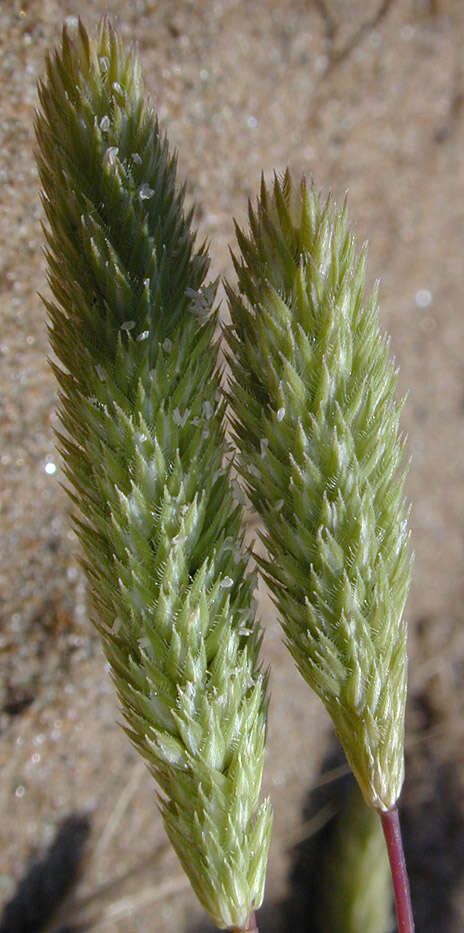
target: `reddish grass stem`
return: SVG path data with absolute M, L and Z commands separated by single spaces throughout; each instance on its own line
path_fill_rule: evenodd
M 247 927 L 242 929 L 234 928 L 233 933 L 259 933 L 256 920 L 255 914 L 256 913 L 252 912 L 249 917 Z
M 410 889 L 403 847 L 398 809 L 395 807 L 389 811 L 380 813 L 383 830 L 386 842 L 392 877 L 398 926 L 398 933 L 414 933 L 415 927 L 410 894 Z

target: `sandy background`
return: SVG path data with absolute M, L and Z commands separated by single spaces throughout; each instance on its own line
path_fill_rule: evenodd
M 228 271 L 227 243 L 232 242 L 232 215 L 244 221 L 247 195 L 254 196 L 261 172 L 291 168 L 313 175 L 317 186 L 341 199 L 349 188 L 352 223 L 361 241 L 368 237 L 370 280 L 381 277 L 382 324 L 392 335 L 392 346 L 401 370 L 399 387 L 410 395 L 403 416 L 412 462 L 408 484 L 416 558 L 414 582 L 407 609 L 411 650 L 407 769 L 403 814 L 418 930 L 455 933 L 464 930 L 464 744 L 463 740 L 464 642 L 464 508 L 463 121 L 464 3 L 460 0 L 286 0 L 179 0 L 60 3 L 55 0 L 0 1 L 0 468 L 1 472 L 0 659 L 0 904 L 9 901 L 33 858 L 43 857 L 66 816 L 79 815 L 63 831 L 54 853 L 55 874 L 70 872 L 80 842 L 89 835 L 78 886 L 49 931 L 86 919 L 92 931 L 205 931 L 209 926 L 166 843 L 150 780 L 115 722 L 119 717 L 98 642 L 87 620 L 86 598 L 53 439 L 55 383 L 47 364 L 46 318 L 36 291 L 46 291 L 32 120 L 45 50 L 57 41 L 63 17 L 79 12 L 90 29 L 103 12 L 111 11 L 125 37 L 138 43 L 148 92 L 179 151 L 180 170 L 199 205 L 200 230 L 210 238 L 213 274 Z M 275 824 L 261 932 L 314 929 L 310 902 L 298 913 L 295 874 L 309 891 L 310 858 L 302 840 L 311 835 L 316 796 L 307 796 L 326 773 L 333 744 L 330 722 L 318 701 L 294 672 L 267 596 L 262 593 L 266 659 L 273 665 L 270 729 L 265 788 L 274 798 Z M 26 927 L 8 925 L 8 932 L 42 929 L 37 918 Z

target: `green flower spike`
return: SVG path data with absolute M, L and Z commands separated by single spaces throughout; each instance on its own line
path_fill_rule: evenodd
M 354 237 L 347 231 L 346 207 L 339 214 L 330 200 L 322 207 L 314 191 L 304 183 L 296 187 L 288 173 L 268 192 L 263 180 L 257 211 L 249 210 L 250 234 L 236 230 L 242 258 L 235 260 L 239 292 L 228 288 L 232 323 L 227 332 L 233 381 L 230 389 L 241 469 L 251 501 L 262 518 L 268 557 L 259 561 L 282 618 L 287 644 L 301 673 L 325 703 L 367 804 L 388 812 L 396 803 L 403 781 L 404 718 L 407 676 L 406 631 L 402 615 L 411 576 L 406 513 L 403 497 L 402 443 L 398 426 L 401 405 L 394 400 L 396 377 L 387 340 L 380 335 L 375 293 L 364 303 L 365 253 L 356 261 Z
M 203 287 L 209 262 L 204 248 L 195 249 L 191 214 L 183 214 L 183 191 L 176 186 L 176 164 L 152 111 L 144 108 L 139 64 L 106 20 L 92 42 L 81 24 L 72 36 L 64 29 L 61 50 L 47 61 L 47 78 L 39 87 L 41 110 L 37 118 L 38 161 L 47 221 L 48 263 L 53 302 L 47 302 L 52 346 L 60 364 L 54 366 L 60 387 L 60 418 L 66 432 L 59 436 L 96 617 L 131 739 L 146 760 L 161 789 L 160 805 L 168 834 L 200 900 L 220 928 L 247 929 L 262 898 L 271 821 L 269 803 L 259 804 L 266 722 L 266 678 L 259 669 L 260 632 L 253 615 L 253 576 L 248 573 L 240 526 L 242 513 L 233 497 L 228 470 L 223 465 L 226 450 L 215 337 L 214 286 Z

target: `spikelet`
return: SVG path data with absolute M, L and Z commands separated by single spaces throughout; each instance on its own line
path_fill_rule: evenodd
M 81 23 L 73 35 L 64 29 L 61 49 L 48 59 L 46 80 L 39 87 L 41 110 L 37 117 L 38 161 L 47 220 L 48 266 L 53 302 L 47 302 L 52 347 L 60 364 L 54 366 L 60 387 L 61 446 L 98 627 L 132 741 L 144 757 L 161 789 L 160 804 L 169 836 L 199 898 L 220 928 L 243 928 L 262 898 L 271 820 L 268 802 L 259 805 L 266 721 L 266 677 L 259 669 L 260 630 L 254 619 L 253 576 L 249 573 L 240 529 L 241 517 L 224 463 L 225 439 L 215 337 L 214 286 L 203 286 L 209 262 L 204 247 L 195 248 L 191 214 L 183 213 L 184 191 L 176 185 L 176 162 L 151 110 L 144 108 L 139 63 L 107 21 L 102 22 L 96 40 L 90 41 Z
M 232 379 L 230 394 L 241 469 L 251 501 L 262 518 L 268 556 L 260 562 L 280 613 L 287 643 L 301 673 L 325 703 L 367 804 L 388 811 L 398 798 L 403 780 L 404 715 L 407 677 L 406 632 L 402 616 L 410 578 L 407 514 L 403 499 L 402 441 L 398 432 L 400 406 L 394 399 L 396 377 L 387 341 L 379 332 L 375 293 L 364 302 L 365 252 L 356 260 L 354 239 L 347 229 L 346 207 L 339 213 L 330 200 L 323 206 L 305 182 L 296 187 L 288 173 L 269 193 L 263 180 L 257 211 L 249 210 L 249 235 L 236 228 L 241 257 L 234 259 L 239 291 L 228 288 L 232 323 L 227 332 Z

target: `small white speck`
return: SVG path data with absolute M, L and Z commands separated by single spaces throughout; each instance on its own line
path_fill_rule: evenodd
M 113 146 L 106 149 L 104 156 L 104 165 L 108 165 L 112 166 L 115 164 L 118 153 L 118 147 Z
M 188 420 L 190 413 L 189 409 L 186 409 L 183 415 L 182 415 L 178 407 L 173 412 L 173 420 L 175 424 L 181 427 L 184 427 Z
M 192 699 L 195 693 L 195 687 L 193 682 L 191 681 L 187 681 L 184 688 L 184 693 L 187 698 Z
M 243 490 L 237 481 L 234 478 L 232 481 L 232 487 L 234 491 L 236 500 L 243 505 L 246 503 L 246 498 Z
M 20 798 L 24 797 L 26 791 L 24 786 L 20 784 L 16 787 L 15 792 L 15 797 Z
M 136 339 L 137 342 L 141 342 L 149 338 L 149 330 L 145 330 L 138 335 Z
M 52 462 L 49 462 L 45 464 L 44 471 L 47 475 L 53 475 L 55 474 L 57 469 L 56 464 Z
M 108 115 L 104 115 L 101 120 L 99 125 L 102 132 L 107 132 L 110 128 L 110 120 Z
M 231 588 L 232 587 L 234 582 L 232 578 L 228 576 L 226 576 L 222 579 L 221 584 L 220 584 L 222 588 L 227 589 Z
M 206 400 L 203 404 L 202 408 L 204 416 L 208 421 L 212 416 L 213 414 L 213 407 L 210 401 Z
M 101 56 L 99 60 L 100 66 L 102 73 L 107 73 L 109 69 L 109 65 L 110 65 L 108 57 L 104 56 Z
M 281 774 L 275 773 L 272 778 L 272 784 L 275 786 L 281 786 L 285 783 L 286 779 L 285 775 Z
M 402 40 L 407 42 L 412 40 L 415 34 L 415 28 L 410 24 L 406 24 L 400 31 L 400 36 Z
M 142 164 L 142 159 L 140 155 L 141 154 L 134 152 L 136 153 L 132 153 L 132 158 L 133 162 L 139 165 Z
M 140 200 L 147 200 L 151 198 L 154 194 L 154 190 L 150 188 L 147 183 L 143 183 L 140 187 L 138 192 Z
M 315 70 L 316 74 L 321 75 L 325 73 L 327 69 L 329 64 L 329 60 L 327 55 L 321 54 L 315 60 Z
M 201 69 L 200 72 L 200 80 L 203 82 L 207 82 L 209 79 L 209 71 L 206 69 Z
M 197 291 L 191 288 L 186 288 L 185 295 L 191 299 L 191 309 L 193 312 L 201 317 L 208 315 L 215 296 L 216 288 L 216 283 L 212 282 L 211 285 L 204 287 Z
M 432 294 L 430 290 L 426 289 L 419 289 L 416 293 L 415 298 L 415 302 L 417 307 L 423 309 L 429 307 L 432 301 Z
M 124 94 L 124 91 L 122 87 L 119 82 L 113 82 L 113 89 L 117 94 L 122 95 Z
M 285 415 L 285 407 L 280 407 L 276 414 L 276 418 L 278 422 L 280 422 L 284 419 Z
M 247 124 L 250 129 L 256 129 L 258 126 L 259 122 L 256 116 L 250 114 L 247 118 Z
M 131 330 L 135 327 L 136 322 L 133 320 L 127 320 L 120 325 L 120 329 L 127 332 Z

